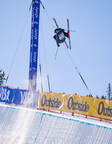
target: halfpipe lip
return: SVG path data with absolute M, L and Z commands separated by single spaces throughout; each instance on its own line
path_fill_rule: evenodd
M 72 116 L 68 115 L 70 116 L 64 114 L 60 114 L 46 111 L 35 109 L 37 108 L 30 108 L 22 106 L 20 106 L 16 105 L 16 106 L 12 104 L 11 105 L 3 103 L 0 103 L 0 107 L 8 108 L 13 109 L 20 110 L 29 111 L 42 114 L 45 115 L 51 116 L 52 117 L 56 117 L 61 119 L 65 119 L 78 122 L 89 125 L 91 125 L 99 127 L 108 129 L 112 129 L 112 124 L 109 124 L 111 123 L 96 120 L 92 120 L 92 119 L 85 118 L 78 116 Z

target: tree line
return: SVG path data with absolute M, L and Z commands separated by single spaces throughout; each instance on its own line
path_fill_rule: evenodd
M 112 92 L 111 92 L 111 84 L 109 82 L 108 87 L 106 92 L 107 92 L 107 96 L 105 96 L 103 95 L 101 96 L 102 99 L 108 99 L 108 100 L 112 100 L 111 94 L 112 95 Z M 0 86 L 3 85 L 4 83 L 7 79 L 5 78 L 5 72 L 4 71 L 0 69 Z M 90 97 L 94 97 L 92 95 L 89 95 Z M 96 98 L 99 98 L 99 96 L 97 95 Z M 88 95 L 87 95 L 88 96 Z
M 5 72 L 0 69 L 0 86 L 3 85 L 3 84 L 6 80 L 5 76 Z

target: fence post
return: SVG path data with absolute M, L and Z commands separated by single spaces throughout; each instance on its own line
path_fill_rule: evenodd
M 72 112 L 72 116 L 74 116 L 74 112 Z

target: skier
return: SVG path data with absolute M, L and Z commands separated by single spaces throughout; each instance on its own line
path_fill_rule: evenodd
M 65 32 L 65 30 L 60 28 L 56 28 L 54 32 L 55 34 L 53 37 L 56 41 L 58 48 L 60 45 L 59 44 L 64 42 L 66 39 L 66 37 L 69 38 L 69 32 Z

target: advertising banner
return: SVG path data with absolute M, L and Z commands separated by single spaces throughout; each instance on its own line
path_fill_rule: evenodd
M 7 87 L 0 86 L 0 102 L 4 102 L 10 104 L 23 105 L 28 107 L 37 108 L 38 100 L 38 92 L 34 91 L 25 90 L 19 89 L 15 89 Z
M 91 97 L 86 96 L 74 95 L 58 93 L 46 93 L 42 92 L 44 93 L 39 93 L 39 95 L 38 108 L 54 110 L 60 110 L 68 112 L 72 112 L 81 114 L 85 115 L 92 116 L 100 118 L 112 120 L 112 102 L 111 100 L 99 99 Z
M 32 90 L 36 90 L 36 85 L 37 75 L 37 71 L 38 55 L 38 47 L 39 31 L 39 23 L 40 7 L 40 0 L 35 0 L 34 2 L 33 0 L 32 7 L 32 14 L 31 29 L 31 37 L 30 52 L 30 59 L 29 74 L 29 84 L 28 89 Z
M 66 96 L 61 94 L 63 93 L 51 93 L 47 92 L 49 93 L 40 92 L 39 94 L 39 98 L 38 103 L 38 105 L 39 103 L 38 108 L 47 109 L 48 109 L 51 110 L 49 109 L 56 110 L 62 110 L 64 101 L 64 96 Z
M 95 116 L 98 117 L 106 119 L 112 120 L 112 100 L 99 99 L 95 99 L 94 105 L 94 109 L 96 109 L 96 111 Z

